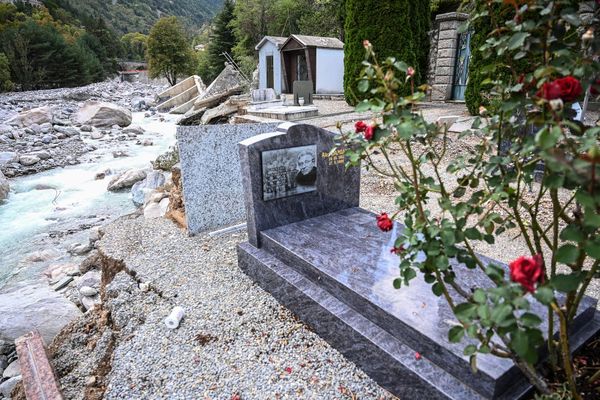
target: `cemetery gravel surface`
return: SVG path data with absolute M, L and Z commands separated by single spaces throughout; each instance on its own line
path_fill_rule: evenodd
M 103 307 L 87 314 L 55 340 L 51 348 L 65 397 L 69 399 L 299 399 L 395 399 L 295 317 L 272 297 L 252 282 L 237 266 L 236 245 L 246 239 L 246 234 L 236 233 L 213 238 L 206 236 L 189 237 L 169 220 L 125 217 L 105 227 L 106 234 L 98 246 L 103 259 Z M 185 316 L 179 328 L 168 330 L 162 321 L 176 304 L 185 308 Z

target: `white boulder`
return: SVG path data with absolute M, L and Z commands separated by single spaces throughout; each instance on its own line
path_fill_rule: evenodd
M 145 179 L 147 175 L 147 171 L 142 169 L 138 170 L 132 169 L 118 175 L 112 178 L 108 185 L 107 189 L 110 191 L 115 191 L 131 187 L 137 182 Z
M 158 171 L 153 171 L 148 173 L 146 177 L 143 181 L 136 182 L 133 186 L 131 190 L 132 198 L 133 202 L 136 206 L 140 206 L 144 204 L 146 195 L 151 192 L 155 189 L 159 187 L 164 185 L 166 181 L 165 177 L 163 173 Z
M 63 327 L 71 321 L 81 315 L 81 311 L 71 302 L 60 294 L 53 291 L 43 280 L 37 283 L 15 287 L 0 295 L 0 339 L 12 342 L 17 338 L 27 333 L 33 329 L 37 329 L 44 339 L 46 343 L 50 343 Z
M 112 103 L 95 101 L 85 101 L 83 106 L 80 108 L 75 116 L 75 123 L 82 125 L 90 125 L 96 127 L 109 127 L 116 125 L 123 127 L 130 125 L 132 120 L 132 114 L 129 110 Z
M 10 190 L 8 179 L 4 176 L 2 172 L 0 170 L 0 201 L 1 201 L 7 198 Z
M 22 127 L 26 127 L 35 124 L 39 125 L 47 123 L 52 123 L 53 117 L 53 112 L 52 108 L 48 106 L 43 107 L 35 108 L 27 111 L 23 111 L 16 116 L 5 122 L 7 123 L 5 124 Z

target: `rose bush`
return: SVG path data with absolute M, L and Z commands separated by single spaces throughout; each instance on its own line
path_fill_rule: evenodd
M 600 127 L 586 126 L 572 119 L 571 103 L 581 99 L 600 72 L 598 57 L 599 41 L 593 30 L 600 24 L 596 3 L 571 0 L 542 1 L 473 0 L 469 24 L 488 17 L 494 26 L 484 45 L 478 49 L 493 64 L 483 66 L 492 106 L 481 109 L 482 118 L 476 119 L 471 130 L 461 134 L 460 138 L 468 138 L 477 145 L 462 149 L 462 154 L 447 156 L 451 140 L 446 125 L 428 122 L 419 111 L 419 105 L 426 97 L 427 86 L 414 88 L 411 66 L 393 58 L 378 60 L 369 42 L 365 40 L 366 57 L 365 68 L 356 86 L 368 97 L 356 107 L 360 113 L 369 110 L 377 115 L 372 123 L 361 122 L 353 132 L 340 132 L 339 141 L 351 165 L 362 164 L 393 180 L 398 193 L 394 204 L 399 208 L 391 216 L 382 212 L 375 221 L 381 231 L 392 232 L 394 219 L 399 219 L 405 227 L 390 251 L 400 255 L 399 276 L 393 283 L 397 289 L 418 277 L 431 285 L 434 295 L 443 296 L 455 314 L 458 324 L 449 330 L 449 341 L 459 342 L 468 336 L 471 340 L 463 352 L 476 370 L 477 354 L 488 354 L 511 359 L 542 394 L 549 394 L 555 389 L 536 368 L 541 347 L 545 342 L 553 370 L 562 372 L 572 397 L 580 398 L 572 362 L 569 332 L 586 289 L 600 271 Z M 475 252 L 476 243 L 495 244 L 498 235 L 519 235 L 530 254 L 515 254 L 509 268 L 489 262 Z M 487 287 L 464 288 L 457 277 L 464 268 L 476 270 L 488 278 Z M 532 312 L 532 303 L 540 303 L 547 313 Z M 511 73 L 494 74 L 498 67 Z M 410 96 L 404 96 L 407 84 L 411 90 Z M 542 319 L 546 319 L 546 327 L 542 330 Z M 498 14 L 490 15 L 491 10 L 500 10 Z

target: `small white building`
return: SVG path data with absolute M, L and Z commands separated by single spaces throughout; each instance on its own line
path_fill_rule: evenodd
M 259 89 L 272 88 L 278 96 L 283 92 L 281 76 L 282 72 L 280 46 L 288 39 L 284 37 L 265 36 L 255 47 L 259 54 Z
M 315 94 L 343 94 L 344 60 L 344 43 L 335 38 L 298 35 L 293 35 L 288 38 L 265 36 L 255 48 L 259 53 L 259 89 L 273 88 L 278 95 L 282 93 L 292 93 L 293 81 L 312 81 Z

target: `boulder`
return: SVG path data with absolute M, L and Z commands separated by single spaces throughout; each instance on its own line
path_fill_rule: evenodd
M 142 169 L 138 170 L 132 169 L 118 175 L 111 179 L 108 185 L 108 191 L 115 191 L 120 190 L 125 188 L 129 188 L 139 181 L 145 179 L 147 175 L 147 171 Z
M 6 120 L 6 124 L 11 125 L 22 127 L 26 127 L 31 125 L 36 124 L 40 125 L 46 123 L 51 123 L 53 119 L 53 112 L 52 108 L 48 106 L 43 107 L 35 108 L 27 111 L 23 111 L 16 116 L 7 121 Z
M 159 187 L 164 185 L 166 180 L 164 174 L 158 171 L 153 171 L 148 173 L 145 179 L 134 184 L 131 190 L 132 198 L 133 201 L 136 206 L 143 206 L 146 194 L 151 192 L 155 189 Z
M 83 286 L 79 289 L 79 293 L 84 296 L 87 297 L 93 297 L 97 295 L 98 294 L 98 290 L 92 287 L 88 286 Z
M 0 201 L 1 201 L 7 198 L 10 190 L 8 179 L 4 176 L 2 172 L 0 170 Z
M 11 393 L 12 391 L 18 383 L 22 381 L 22 376 L 17 376 L 9 379 L 5 381 L 0 384 L 0 394 L 2 394 L 6 399 L 10 399 Z
M 143 128 L 138 125 L 131 125 L 126 128 L 123 129 L 123 132 L 127 134 L 139 135 L 143 135 L 145 132 Z
M 90 270 L 80 277 L 76 285 L 78 290 L 84 287 L 99 288 L 101 280 L 101 273 L 97 270 Z
M 114 125 L 117 125 L 122 127 L 130 125 L 132 120 L 132 115 L 130 111 L 113 103 L 94 101 L 86 101 L 82 107 L 80 108 L 75 116 L 75 123 L 82 125 L 90 125 L 96 127 L 110 127 Z
M 19 155 L 15 152 L 0 152 L 0 166 L 2 166 L 8 164 L 15 163 L 19 162 Z
M 81 315 L 81 311 L 71 302 L 60 294 L 53 291 L 44 280 L 37 283 L 24 285 L 11 288 L 7 292 L 0 294 L 0 340 L 6 340 L 12 342 L 17 338 L 27 333 L 33 329 L 37 329 L 44 339 L 46 343 L 50 343 L 63 327 L 71 321 Z
M 144 217 L 148 219 L 159 218 L 165 215 L 167 211 L 169 204 L 169 198 L 165 198 L 158 203 L 149 203 L 144 209 Z
M 37 156 L 33 155 L 23 155 L 19 157 L 19 163 L 25 166 L 30 166 L 35 164 L 39 162 L 40 160 L 41 159 Z
M 54 131 L 59 132 L 64 134 L 68 137 L 76 136 L 80 134 L 79 133 L 74 127 L 66 126 L 54 125 Z
M 170 149 L 164 153 L 158 156 L 156 160 L 152 164 L 155 169 L 159 169 L 165 171 L 171 171 L 174 165 L 176 165 L 179 161 L 179 152 L 176 147 Z
M 7 366 L 2 375 L 3 378 L 12 378 L 17 376 L 21 374 L 20 365 L 19 361 L 15 360 Z
M 98 140 L 96 139 L 101 139 L 104 135 L 104 133 L 102 131 L 94 130 L 91 133 L 91 139 Z

